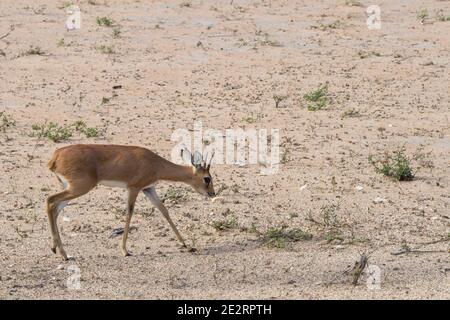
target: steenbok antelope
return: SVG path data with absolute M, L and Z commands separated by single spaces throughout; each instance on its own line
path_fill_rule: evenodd
M 65 190 L 47 198 L 47 211 L 53 243 L 51 249 L 55 254 L 57 248 L 62 258 L 67 261 L 67 256 L 62 244 L 57 225 L 57 219 L 60 212 L 70 201 L 87 193 L 99 184 L 108 186 L 126 188 L 128 192 L 127 216 L 121 246 L 122 252 L 125 256 L 129 255 L 126 246 L 130 223 L 136 199 L 141 190 L 155 207 L 159 209 L 170 225 L 179 241 L 186 247 L 183 239 L 169 216 L 168 211 L 156 194 L 154 184 L 161 180 L 183 182 L 191 186 L 200 194 L 211 197 L 215 196 L 212 179 L 209 172 L 212 158 L 207 162 L 197 150 L 193 155 L 186 149 L 181 150 L 181 156 L 185 162 L 190 161 L 193 166 L 177 165 L 142 147 L 113 145 L 88 145 L 78 144 L 57 149 L 48 164 L 49 169 L 57 175 Z

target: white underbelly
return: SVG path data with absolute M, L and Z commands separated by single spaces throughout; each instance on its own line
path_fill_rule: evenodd
M 102 180 L 97 183 L 100 185 L 111 187 L 122 188 L 127 188 L 127 183 L 123 182 L 124 181 L 106 180 Z

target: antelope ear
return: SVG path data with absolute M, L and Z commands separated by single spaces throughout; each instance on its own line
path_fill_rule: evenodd
M 197 151 L 195 151 L 193 156 L 192 159 L 192 165 L 197 166 L 195 167 L 201 166 L 201 165 L 203 161 L 202 155 Z
M 184 163 L 192 163 L 192 155 L 190 151 L 188 149 L 184 148 L 182 149 L 181 150 L 181 157 Z

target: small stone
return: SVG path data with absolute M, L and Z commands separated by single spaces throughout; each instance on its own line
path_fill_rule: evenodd
M 381 197 L 377 197 L 372 201 L 377 204 L 379 203 L 383 203 L 387 200 L 386 199 Z

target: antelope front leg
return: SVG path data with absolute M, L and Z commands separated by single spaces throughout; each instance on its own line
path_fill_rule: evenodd
M 144 189 L 143 192 L 146 196 L 157 209 L 161 212 L 168 222 L 175 234 L 177 238 L 181 243 L 183 247 L 187 247 L 184 240 L 178 231 L 175 225 L 171 219 L 168 212 L 167 208 L 163 205 L 162 201 L 157 197 L 156 191 L 154 187 L 149 187 L 151 188 Z
M 126 243 L 128 236 L 129 229 L 132 215 L 133 215 L 134 207 L 137 196 L 139 192 L 139 190 L 129 189 L 128 192 L 127 214 L 124 232 L 122 239 L 121 246 L 121 250 L 123 255 L 125 256 L 129 256 L 131 254 L 127 251 L 126 247 Z

